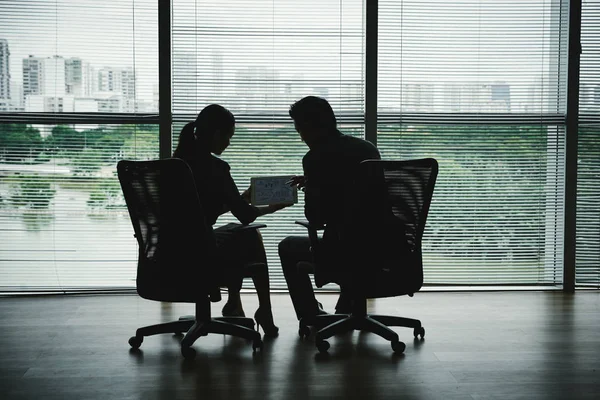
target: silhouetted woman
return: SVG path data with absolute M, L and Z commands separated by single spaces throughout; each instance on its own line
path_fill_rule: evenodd
M 209 226 L 214 225 L 220 215 L 229 211 L 243 224 L 250 224 L 259 216 L 269 214 L 285 207 L 286 205 L 253 206 L 249 204 L 249 189 L 241 195 L 231 175 L 229 164 L 217 157 L 228 147 L 235 130 L 235 119 L 231 112 L 220 105 L 212 104 L 202 110 L 195 121 L 185 125 L 180 134 L 177 148 L 174 153 L 174 157 L 180 158 L 187 162 L 193 172 L 200 201 L 204 209 Z M 223 265 L 240 268 L 247 263 L 263 263 L 264 267 L 254 275 L 253 280 L 259 300 L 259 307 L 255 314 L 257 324 L 263 326 L 265 335 L 277 335 L 278 327 L 274 325 L 271 307 L 268 270 L 265 250 L 260 232 L 255 229 L 248 229 L 241 232 L 234 232 L 238 224 L 227 224 L 214 230 L 217 246 L 217 258 L 224 261 Z M 240 295 L 241 279 L 238 283 L 228 285 L 228 299 L 222 310 L 223 316 L 244 316 Z

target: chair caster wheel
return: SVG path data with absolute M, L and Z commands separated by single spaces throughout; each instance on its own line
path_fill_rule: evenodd
M 414 338 L 417 339 L 419 336 L 420 334 L 421 338 L 422 339 L 423 339 L 425 335 L 425 329 L 422 327 L 418 328 L 415 328 L 413 334 L 414 334 Z
M 327 353 L 327 352 L 330 347 L 330 343 L 324 340 L 320 340 L 316 342 L 316 346 L 317 348 L 320 353 Z
M 193 348 L 189 347 L 181 347 L 181 353 L 183 357 L 187 360 L 192 360 L 194 359 L 196 355 L 196 351 Z
M 143 337 L 132 336 L 129 340 L 128 342 L 130 346 L 134 349 L 139 349 L 143 341 Z
M 304 325 L 299 327 L 298 333 L 300 337 L 300 338 L 305 339 L 309 337 L 310 335 L 310 328 L 307 326 Z
M 255 339 L 252 344 L 253 352 L 256 352 L 257 349 L 260 349 L 262 352 L 263 345 L 263 341 L 260 339 Z
M 392 341 L 391 344 L 392 350 L 393 348 L 394 353 L 398 354 L 402 354 L 405 350 L 406 346 L 405 343 L 404 343 L 400 341 Z

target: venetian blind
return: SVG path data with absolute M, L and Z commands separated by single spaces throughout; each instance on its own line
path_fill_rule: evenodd
M 137 247 L 116 176 L 117 160 L 158 158 L 157 37 L 158 3 L 154 0 L 77 0 L 5 0 L 0 3 L 0 291 L 42 291 L 125 288 L 135 287 Z
M 327 98 L 337 115 L 340 129 L 346 133 L 364 137 L 364 2 L 360 0 L 285 1 L 281 0 L 256 1 L 226 0 L 218 2 L 194 0 L 174 0 L 172 32 L 173 98 L 173 146 L 177 144 L 178 133 L 184 122 L 192 120 L 202 108 L 211 103 L 223 104 L 236 116 L 236 132 L 229 147 L 221 157 L 231 165 L 231 173 L 241 191 L 248 187 L 252 176 L 302 174 L 301 159 L 308 149 L 301 141 L 288 114 L 290 105 L 304 96 L 315 95 Z M 262 231 L 268 258 L 272 288 L 286 289 L 277 252 L 277 244 L 288 235 L 305 235 L 306 231 L 294 224 L 294 220 L 303 219 L 303 199 L 300 194 L 299 204 L 260 219 L 269 226 Z M 217 220 L 217 225 L 236 221 L 229 213 Z
M 580 84 L 578 152 L 578 185 L 577 198 L 576 285 L 600 288 L 600 207 L 600 189 L 598 185 L 600 181 L 600 0 L 583 0 L 582 5 L 581 43 L 582 47 L 580 74 Z
M 439 161 L 439 174 L 424 239 L 425 284 L 490 285 L 553 285 L 562 283 L 562 252 L 567 50 L 568 2 L 557 0 L 461 0 L 450 2 L 430 0 L 399 1 L 379 0 L 378 94 L 378 145 L 385 159 L 433 157 Z

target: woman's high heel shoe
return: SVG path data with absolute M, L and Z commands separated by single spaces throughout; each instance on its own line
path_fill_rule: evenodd
M 260 308 L 255 312 L 254 318 L 256 322 L 257 326 L 257 332 L 259 329 L 261 325 L 264 332 L 264 337 L 273 337 L 278 336 L 279 328 L 275 325 L 274 325 L 272 313 L 264 310 Z

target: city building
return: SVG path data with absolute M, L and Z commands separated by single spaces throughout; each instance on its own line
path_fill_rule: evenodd
M 43 58 L 35 57 L 31 55 L 27 58 L 23 59 L 23 66 L 22 70 L 23 78 L 23 92 L 25 97 L 32 95 L 37 95 L 41 94 L 41 85 L 43 65 Z
M 65 84 L 65 59 L 58 55 L 47 58 L 41 58 L 31 55 L 27 58 L 23 59 L 23 92 L 25 97 L 32 95 L 40 95 L 54 97 L 60 97 L 66 95 Z
M 198 98 L 199 93 L 198 89 L 199 85 L 196 68 L 189 68 L 197 64 L 195 54 L 189 51 L 183 51 L 178 48 L 174 48 L 173 61 L 173 84 L 172 88 L 173 98 L 173 109 L 178 110 L 178 112 L 192 115 L 200 112 L 197 108 L 201 103 Z M 155 91 L 155 100 L 158 108 L 158 94 L 159 88 L 156 84 Z
M 66 112 L 73 112 L 74 108 L 75 100 L 74 96 L 69 95 L 57 96 L 51 96 L 35 94 L 26 96 L 25 101 L 25 110 L 28 112 L 59 113 Z
M 24 105 L 23 84 L 11 81 L 10 86 L 10 91 L 11 95 L 10 102 L 10 111 L 25 111 Z
M 94 68 L 89 63 L 84 61 L 79 58 L 69 58 L 65 60 L 65 86 L 66 93 L 81 97 L 88 97 L 98 90 L 97 85 L 97 80 L 94 79 L 95 73 Z
M 124 68 L 126 69 L 105 67 L 99 70 L 97 77 L 98 78 L 97 93 L 112 93 L 112 95 L 118 94 L 122 96 L 119 102 L 121 108 L 120 112 L 135 112 L 136 87 L 135 82 L 135 72 L 130 68 Z
M 251 114 L 261 114 L 274 112 L 270 108 L 280 109 L 283 106 L 282 101 L 284 98 L 284 90 L 289 90 L 290 88 L 280 84 L 279 72 L 271 68 L 260 66 L 253 66 L 237 70 L 235 79 L 236 85 L 236 98 L 229 101 L 233 110 L 240 112 Z M 289 107 L 289 103 L 284 106 Z
M 11 98 L 11 89 L 10 82 L 11 84 L 10 65 L 10 54 L 8 42 L 6 39 L 0 39 L 0 110 L 3 110 L 3 104 L 8 104 L 8 102 Z

